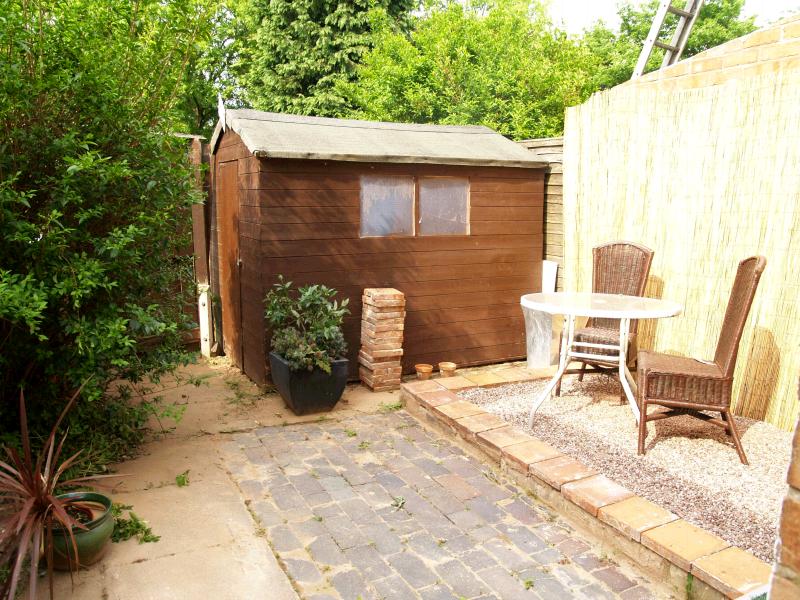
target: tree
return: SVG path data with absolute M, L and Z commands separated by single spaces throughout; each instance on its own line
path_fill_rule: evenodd
M 238 66 L 245 99 L 256 109 L 327 116 L 338 116 L 348 109 L 346 101 L 337 91 L 338 83 L 352 81 L 363 56 L 373 46 L 373 24 L 378 14 L 386 14 L 395 27 L 401 27 L 416 4 L 413 0 L 253 0 L 247 18 L 253 31 Z
M 208 34 L 208 24 L 215 7 L 214 0 L 0 0 L 0 122 L 4 132 L 0 157 L 0 437 L 16 430 L 19 390 L 24 388 L 33 427 L 45 432 L 71 392 L 88 380 L 70 420 L 70 444 L 88 445 L 105 462 L 137 442 L 152 405 L 125 403 L 126 388 L 114 395 L 108 384 L 121 377 L 136 380 L 172 369 L 181 356 L 180 339 L 187 323 L 186 300 L 192 296 L 189 207 L 197 198 L 192 189 L 184 142 L 171 134 L 184 126 L 178 105 L 184 91 L 184 72 L 199 40 Z
M 189 55 L 184 75 L 184 91 L 178 108 L 184 116 L 185 131 L 203 135 L 209 139 L 217 120 L 218 108 L 218 94 L 224 98 L 227 105 L 233 107 L 244 106 L 245 102 L 239 82 L 243 51 L 247 48 L 253 27 L 247 16 L 248 0 L 223 0 L 216 8 L 210 22 L 210 32 L 196 41 L 194 51 Z
M 586 32 L 584 42 L 600 62 L 600 67 L 594 78 L 594 85 L 599 89 L 611 87 L 630 79 L 659 4 L 659 0 L 650 0 L 647 4 L 637 7 L 629 3 L 621 5 L 618 13 L 621 19 L 620 33 L 616 35 L 601 23 Z M 756 30 L 755 17 L 741 18 L 744 0 L 706 0 L 687 42 L 682 58 L 686 58 Z M 669 40 L 677 24 L 677 16 L 670 14 L 661 36 Z M 663 50 L 656 49 L 648 62 L 648 71 L 657 68 L 663 59 Z
M 591 90 L 588 86 L 592 58 L 582 46 L 551 25 L 542 6 L 536 3 L 502 0 L 488 5 L 453 2 L 437 4 L 415 19 L 411 34 L 407 36 L 387 26 L 379 28 L 374 49 L 365 56 L 357 81 L 339 84 L 342 92 L 355 109 L 353 113 L 357 117 L 392 121 L 455 124 L 484 124 L 514 139 L 560 134 L 563 128 L 564 108 L 583 101 Z

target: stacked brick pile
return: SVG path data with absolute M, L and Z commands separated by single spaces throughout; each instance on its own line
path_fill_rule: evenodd
M 361 348 L 359 355 L 359 375 L 362 382 L 374 391 L 399 389 L 402 369 L 401 364 L 405 310 L 405 299 L 403 293 L 393 288 L 367 288 L 362 297 Z
M 788 475 L 789 488 L 782 509 L 779 537 L 777 563 L 774 571 L 770 598 L 774 600 L 795 600 L 800 597 L 800 422 L 799 420 L 794 435 L 792 455 Z

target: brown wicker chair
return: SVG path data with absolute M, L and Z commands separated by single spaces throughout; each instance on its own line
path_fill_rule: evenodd
M 638 451 L 640 455 L 645 453 L 646 426 L 648 422 L 686 414 L 714 424 L 724 429 L 732 438 L 741 462 L 748 464 L 730 408 L 733 379 L 740 339 L 762 273 L 766 265 L 765 257 L 754 256 L 740 262 L 723 322 L 713 362 L 706 362 L 689 358 L 644 351 L 639 351 L 637 375 L 639 403 L 641 414 L 639 426 Z M 647 415 L 647 409 L 652 403 L 670 409 Z M 715 418 L 701 411 L 720 412 L 721 419 Z
M 593 292 L 639 296 L 643 295 L 653 256 L 653 251 L 646 247 L 632 242 L 616 241 L 593 248 Z M 580 342 L 615 345 L 619 343 L 620 330 L 619 320 L 600 318 L 590 318 L 585 327 L 575 331 L 574 340 Z M 598 355 L 598 361 L 582 361 L 580 369 L 567 369 L 564 374 L 579 374 L 579 381 L 582 381 L 589 365 L 593 368 L 587 372 L 612 373 L 617 371 L 617 359 L 603 360 L 602 355 L 615 355 L 613 350 L 598 350 L 591 352 Z M 634 345 L 638 324 L 636 320 L 631 320 L 630 331 L 630 340 L 627 350 L 629 357 L 634 353 L 629 352 Z M 560 395 L 562 381 L 558 381 L 555 391 L 556 396 Z

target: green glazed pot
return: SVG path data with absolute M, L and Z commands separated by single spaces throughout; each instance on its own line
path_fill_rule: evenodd
M 98 508 L 92 507 L 93 519 L 85 525 L 87 529 L 72 528 L 77 548 L 79 560 L 75 560 L 73 548 L 68 534 L 64 528 L 53 528 L 53 567 L 58 570 L 70 570 L 70 563 L 68 556 L 72 558 L 73 568 L 77 565 L 84 567 L 91 565 L 102 558 L 108 546 L 114 527 L 114 520 L 111 510 L 112 503 L 111 499 L 102 494 L 94 492 L 75 492 L 57 496 L 61 500 L 76 501 L 100 506 Z

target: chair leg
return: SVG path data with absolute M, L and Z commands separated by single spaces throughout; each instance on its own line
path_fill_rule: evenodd
M 645 455 L 645 448 L 647 417 L 647 404 L 645 399 L 643 398 L 640 405 L 640 416 L 638 434 L 638 455 Z
M 734 417 L 730 414 L 728 410 L 723 410 L 721 413 L 722 419 L 725 420 L 728 425 L 728 432 L 732 438 L 741 462 L 745 465 L 749 465 L 745 452 L 741 443 L 737 427 L 735 423 Z
M 628 358 L 627 365 L 631 372 L 635 371 L 637 366 L 638 366 L 636 352 L 633 352 L 633 344 L 629 341 L 627 349 L 627 354 Z M 627 400 L 621 382 L 620 383 L 621 387 L 620 392 L 620 401 L 623 405 Z
M 558 381 L 555 388 L 555 395 L 556 397 L 560 397 L 561 393 L 561 386 L 563 375 L 562 376 Z
M 586 363 L 584 362 L 585 363 L 581 363 L 580 374 L 579 372 L 578 381 L 580 382 L 584 381 L 583 380 L 586 369 Z

